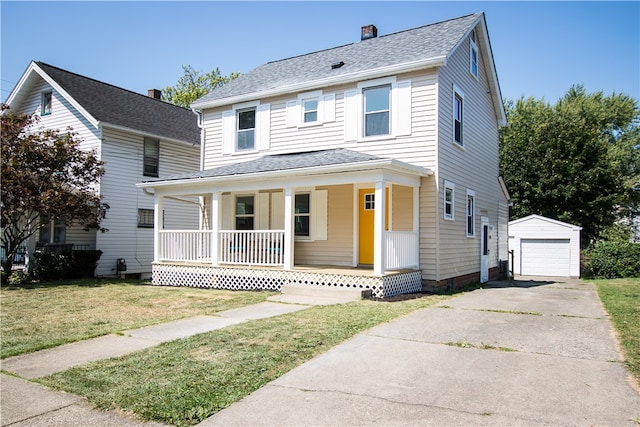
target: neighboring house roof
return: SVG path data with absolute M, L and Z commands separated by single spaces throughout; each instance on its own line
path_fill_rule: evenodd
M 309 171 L 313 169 L 329 167 L 342 167 L 346 166 L 360 168 L 367 166 L 392 165 L 399 167 L 418 175 L 431 175 L 431 170 L 411 165 L 395 160 L 388 159 L 346 149 L 331 149 L 308 152 L 281 154 L 264 156 L 253 160 L 222 166 L 207 170 L 176 175 L 147 181 L 149 183 L 212 178 L 233 177 L 273 172 L 278 172 L 300 170 Z
M 97 127 L 101 125 L 128 129 L 153 136 L 196 144 L 200 144 L 200 130 L 197 123 L 197 116 L 190 110 L 156 99 L 55 67 L 42 62 L 32 62 L 27 69 L 6 102 L 11 106 L 13 102 L 20 102 L 22 88 L 28 88 L 32 78 L 35 74 L 39 75 L 59 92 L 93 124 Z
M 191 105 L 195 108 L 206 108 L 244 101 L 282 93 L 306 90 L 334 84 L 373 78 L 396 73 L 445 65 L 448 58 L 469 32 L 480 22 L 486 35 L 486 25 L 483 13 L 478 13 L 387 35 L 384 35 L 337 47 L 264 64 L 203 96 Z M 497 100 L 499 119 L 504 119 L 504 110 L 488 36 L 483 37 L 484 50 L 489 56 L 486 60 L 490 84 Z M 342 66 L 333 69 L 331 64 L 345 62 Z

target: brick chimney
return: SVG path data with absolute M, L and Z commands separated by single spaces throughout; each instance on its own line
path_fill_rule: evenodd
M 377 28 L 375 25 L 369 24 L 371 25 L 362 26 L 361 29 L 361 40 L 364 40 L 377 37 Z
M 149 89 L 148 92 L 148 96 L 155 99 L 159 99 L 160 101 L 162 93 L 161 90 L 155 89 Z

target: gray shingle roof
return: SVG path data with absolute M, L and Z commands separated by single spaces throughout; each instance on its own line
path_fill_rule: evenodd
M 200 130 L 197 125 L 197 117 L 192 111 L 175 105 L 86 77 L 40 62 L 35 63 L 45 72 L 98 121 L 164 137 L 196 144 L 200 144 Z
M 236 96 L 308 82 L 380 68 L 440 57 L 448 55 L 470 28 L 483 14 L 478 13 L 374 38 L 329 49 L 264 64 L 203 96 L 193 104 L 199 104 Z M 336 69 L 331 69 L 331 63 L 343 61 L 345 65 Z
M 318 151 L 270 155 L 249 161 L 232 164 L 202 171 L 180 174 L 148 182 L 191 179 L 232 176 L 265 172 L 301 169 L 342 164 L 363 163 L 381 160 L 382 158 L 346 149 L 331 149 Z

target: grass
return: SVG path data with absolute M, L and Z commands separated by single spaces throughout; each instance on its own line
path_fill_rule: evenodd
M 640 382 L 640 278 L 629 278 L 630 279 L 595 280 L 594 283 L 596 285 L 600 298 L 605 308 L 609 314 L 618 333 L 625 356 L 625 363 L 630 371 L 635 376 L 636 380 Z
M 4 358 L 107 334 L 197 315 L 205 315 L 264 301 L 272 293 L 260 292 L 237 292 L 202 289 L 155 287 L 144 281 L 86 280 L 24 287 L 1 287 L 0 292 L 0 331 L 2 339 L 0 357 Z
M 444 296 L 425 296 L 418 298 L 392 302 L 360 301 L 347 304 L 311 308 L 291 314 L 249 322 L 175 341 L 118 358 L 87 364 L 39 380 L 46 385 L 84 396 L 98 408 L 119 410 L 141 418 L 180 426 L 193 425 L 217 412 L 299 365 L 351 337 L 374 326 L 415 310 L 433 305 L 448 297 Z

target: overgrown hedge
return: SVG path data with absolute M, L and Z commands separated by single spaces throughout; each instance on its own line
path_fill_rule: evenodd
M 608 279 L 617 278 L 640 277 L 640 244 L 627 242 L 613 242 L 601 241 L 596 243 L 590 248 L 583 251 L 581 256 L 582 272 L 582 276 L 588 278 L 603 278 Z
M 75 250 L 71 251 L 56 252 L 38 251 L 34 254 L 34 262 L 32 274 L 35 278 L 46 281 L 64 279 L 83 278 L 94 277 L 95 269 L 102 254 L 101 250 Z

